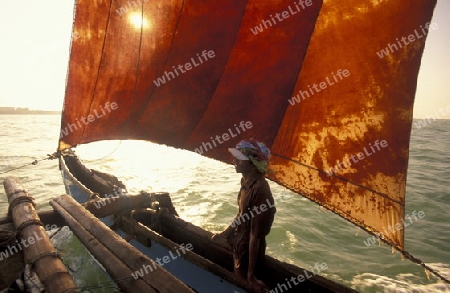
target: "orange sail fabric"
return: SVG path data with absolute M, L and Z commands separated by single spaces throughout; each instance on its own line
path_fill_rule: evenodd
M 413 105 L 420 62 L 430 21 L 436 0 L 344 1 L 331 0 L 317 1 L 175 1 L 77 1 L 71 52 L 59 146 L 60 150 L 88 142 L 109 139 L 141 139 L 198 152 L 205 156 L 229 163 L 231 159 L 227 149 L 242 139 L 252 137 L 265 142 L 272 150 L 271 166 L 274 171 L 269 178 L 314 201 L 369 231 L 377 233 L 386 243 L 403 250 L 403 226 L 406 176 Z

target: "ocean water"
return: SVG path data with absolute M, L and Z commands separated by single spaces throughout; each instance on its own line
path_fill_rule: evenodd
M 422 268 L 407 260 L 402 260 L 400 254 L 392 251 L 389 246 L 377 244 L 365 245 L 370 235 L 332 213 L 272 182 L 271 187 L 277 203 L 277 214 L 270 234 L 267 238 L 269 255 L 305 268 L 313 267 L 317 263 L 326 263 L 328 268 L 320 273 L 324 276 L 362 292 L 450 292 L 450 288 L 434 277 L 429 278 Z M 170 192 L 176 208 L 182 218 L 213 232 L 218 232 L 227 227 L 237 211 L 236 200 L 240 176 L 234 172 L 234 167 L 214 161 L 193 153 L 140 141 L 107 141 L 78 147 L 77 152 L 88 167 L 115 174 L 127 185 L 129 194 L 137 193 L 141 190 Z M 450 279 L 450 172 L 450 120 L 431 121 L 421 128 L 413 127 L 406 194 L 406 214 L 422 211 L 425 216 L 406 227 L 405 249 Z M 59 133 L 60 116 L 55 115 L 0 115 L 0 123 L 3 127 L 0 133 L 0 176 L 2 180 L 7 176 L 17 176 L 35 199 L 40 210 L 50 209 L 49 200 L 65 192 L 57 161 L 44 160 L 35 165 L 29 164 L 34 160 L 40 160 L 56 150 Z M 102 270 L 95 270 L 88 256 L 67 231 L 57 240 L 70 257 L 72 271 L 77 271 L 78 285 L 94 285 L 105 280 Z M 7 200 L 3 188 L 0 193 L 0 213 L 4 216 L 7 210 Z M 108 288 L 90 290 L 94 292 L 110 292 Z

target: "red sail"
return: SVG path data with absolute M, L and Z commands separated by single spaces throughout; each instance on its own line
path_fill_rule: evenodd
M 82 1 L 77 2 L 59 150 L 93 141 L 112 139 L 142 139 L 189 150 L 229 163 L 231 158 L 226 149 L 244 138 L 253 137 L 266 143 L 272 150 L 271 166 L 274 171 L 271 179 L 316 202 L 369 231 L 380 233 L 381 238 L 398 249 L 403 249 L 403 227 L 405 186 L 413 105 L 420 62 L 431 17 L 436 1 L 410 0 L 373 1 L 357 0 L 299 1 L 175 1 Z

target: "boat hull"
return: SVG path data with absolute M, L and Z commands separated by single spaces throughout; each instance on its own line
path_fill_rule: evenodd
M 211 240 L 212 233 L 185 221 L 169 213 L 163 212 L 156 212 L 151 209 L 134 210 L 131 214 L 120 215 L 119 219 L 113 227 L 117 233 L 123 237 L 134 238 L 130 243 L 140 250 L 149 257 L 153 258 L 157 255 L 156 251 L 171 243 L 182 244 L 192 244 L 193 252 L 207 261 L 200 261 L 195 265 L 196 269 L 180 266 L 172 271 L 168 269 L 174 275 L 199 292 L 247 292 L 230 283 L 236 281 L 224 275 L 220 276 L 220 269 L 214 268 L 215 264 L 231 273 L 233 267 L 232 260 L 232 252 L 226 243 L 225 239 Z M 257 277 L 264 281 L 269 288 L 284 292 L 358 292 L 350 288 L 343 286 L 305 269 L 278 260 L 269 256 L 265 256 L 264 266 L 257 268 Z M 75 160 L 67 161 L 64 156 L 60 160 L 61 169 L 68 192 L 78 201 L 82 203 L 91 198 L 93 193 L 89 185 L 84 184 L 74 176 L 70 169 L 75 167 L 69 165 Z M 202 274 L 195 276 L 191 275 L 193 271 L 198 270 L 199 263 L 203 267 Z M 163 238 L 155 239 L 153 235 L 155 231 Z M 302 282 L 291 282 L 291 278 L 302 279 Z M 110 224 L 112 218 L 108 217 L 106 222 Z M 79 167 L 79 162 L 74 165 Z M 166 250 L 166 255 L 170 252 Z M 216 275 L 212 274 L 212 270 Z

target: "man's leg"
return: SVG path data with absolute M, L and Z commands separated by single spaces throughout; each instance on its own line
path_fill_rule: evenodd
M 247 280 L 248 260 L 249 255 L 247 250 L 248 244 L 242 244 L 237 247 L 237 249 L 233 251 L 233 253 L 234 273 L 245 280 Z

